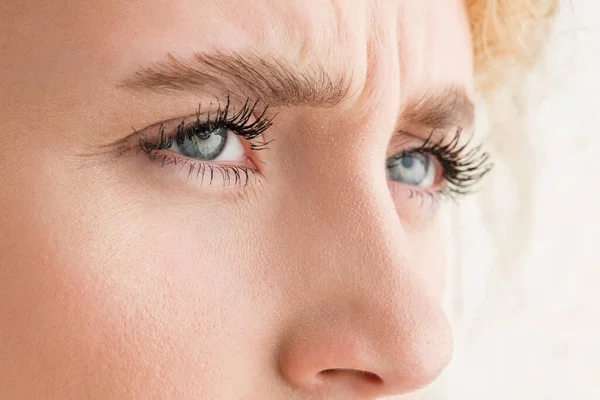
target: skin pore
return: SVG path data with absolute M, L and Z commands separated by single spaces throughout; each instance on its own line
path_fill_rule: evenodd
M 451 360 L 451 332 L 441 306 L 444 283 L 444 247 L 440 221 L 443 163 L 438 163 L 431 189 L 387 180 L 385 163 L 391 156 L 461 132 L 461 141 L 468 138 L 472 122 L 472 52 L 466 11 L 462 0 L 332 1 L 221 1 L 183 0 L 142 2 L 106 0 L 94 2 L 7 0 L 0 5 L 0 124 L 3 140 L 0 159 L 0 399 L 368 399 L 412 393 L 432 382 Z M 248 99 L 249 124 L 264 115 L 271 125 L 252 141 L 263 150 L 253 150 L 246 139 L 232 134 L 232 143 L 239 139 L 244 158 L 198 163 L 173 151 L 188 148 L 191 137 L 160 141 L 182 126 L 216 118 L 227 106 L 239 113 Z M 230 164 L 243 165 L 250 173 L 213 167 Z

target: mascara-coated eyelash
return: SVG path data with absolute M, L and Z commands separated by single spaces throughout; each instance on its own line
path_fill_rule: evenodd
M 407 154 L 420 154 L 433 156 L 442 168 L 441 175 L 442 182 L 435 191 L 410 188 L 410 198 L 420 198 L 423 203 L 426 199 L 428 195 L 434 200 L 438 197 L 449 198 L 455 201 L 459 196 L 470 194 L 475 186 L 493 167 L 489 153 L 483 150 L 482 144 L 469 149 L 471 138 L 463 144 L 460 141 L 461 131 L 460 127 L 449 141 L 444 136 L 436 143 L 432 143 L 433 132 L 420 147 L 401 153 L 401 156 Z
M 253 150 L 263 150 L 269 142 L 256 143 L 251 141 L 259 136 L 272 126 L 273 118 L 267 118 L 266 115 L 268 108 L 267 104 L 258 117 L 252 123 L 250 120 L 260 100 L 251 103 L 248 97 L 238 112 L 230 111 L 230 98 L 228 95 L 224 109 L 218 102 L 218 108 L 212 121 L 210 111 L 208 111 L 205 119 L 201 119 L 201 102 L 199 105 L 196 115 L 196 121 L 190 125 L 185 125 L 185 118 L 177 127 L 177 131 L 175 135 L 169 136 L 164 136 L 164 123 L 159 128 L 159 137 L 155 140 L 148 140 L 145 135 L 138 133 L 138 137 L 143 150 L 147 152 L 169 148 L 175 139 L 180 143 L 185 139 L 191 139 L 194 135 L 198 135 L 200 130 L 209 130 L 217 128 L 224 128 L 230 130 L 250 142 L 250 148 Z
M 188 178 L 194 176 L 204 183 L 206 174 L 206 180 L 210 186 L 214 180 L 219 174 L 224 187 L 232 185 L 243 186 L 248 184 L 249 175 L 256 177 L 254 163 L 246 156 L 242 157 L 251 165 L 237 165 L 243 160 L 225 160 L 225 163 L 216 164 L 211 162 L 213 158 L 202 157 L 201 150 L 206 151 L 207 147 L 215 143 L 223 145 L 214 152 L 215 160 L 226 150 L 225 145 L 231 143 L 230 134 L 239 143 L 235 136 L 242 138 L 247 142 L 249 150 L 264 150 L 271 141 L 257 141 L 256 139 L 272 126 L 273 117 L 267 118 L 268 106 L 265 106 L 257 117 L 252 119 L 260 99 L 252 102 L 248 98 L 238 112 L 232 109 L 229 96 L 224 107 L 219 103 L 216 112 L 210 113 L 211 104 L 206 116 L 202 116 L 200 103 L 194 122 L 186 122 L 190 117 L 185 118 L 175 127 L 169 128 L 176 133 L 166 135 L 164 122 L 158 128 L 158 133 L 149 139 L 144 132 L 136 132 L 141 150 L 153 159 L 163 160 L 161 165 L 181 165 L 180 170 L 188 166 Z M 196 148 L 199 157 L 191 157 L 187 154 L 183 154 L 171 151 L 180 148 L 189 149 L 195 146 L 201 146 Z M 160 150 L 171 150 L 166 153 Z

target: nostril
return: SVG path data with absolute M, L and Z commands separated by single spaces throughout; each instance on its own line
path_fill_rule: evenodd
M 383 381 L 378 375 L 368 371 L 357 370 L 353 369 L 327 369 L 319 372 L 319 376 L 323 378 L 327 378 L 331 379 L 342 378 L 352 379 L 360 381 L 374 385 L 379 385 L 383 383 Z

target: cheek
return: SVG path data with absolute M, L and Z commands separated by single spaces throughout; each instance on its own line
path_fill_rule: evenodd
M 37 390 L 105 393 L 105 398 L 123 398 L 122 390 L 165 398 L 178 397 L 184 393 L 206 393 L 201 383 L 223 380 L 223 365 L 244 365 L 225 361 L 232 354 L 242 354 L 242 348 L 234 351 L 222 333 L 235 337 L 242 334 L 242 328 L 251 324 L 254 314 L 248 310 L 248 279 L 241 279 L 235 267 L 244 262 L 235 254 L 249 254 L 225 239 L 237 236 L 214 212 L 204 223 L 202 217 L 207 211 L 196 208 L 195 216 L 171 211 L 169 215 L 155 205 L 129 206 L 137 203 L 128 197 L 127 191 L 81 191 L 53 178 L 54 187 L 40 190 L 30 203 L 11 208 L 20 218 L 2 219 L 8 229 L 20 231 L 18 243 L 0 243 L 7 250 L 0 258 L 0 321 L 0 349 L 13 363 L 0 363 L 0 377 L 44 377 Z M 76 377 L 79 388 L 63 386 L 67 376 Z M 43 213 L 32 215 L 30 210 L 43 209 Z M 227 326 L 228 321 L 236 321 L 237 326 Z M 197 371 L 200 367 L 202 371 L 200 382 Z M 17 385 L 35 388 L 36 384 Z
M 423 197 L 410 194 L 409 189 L 402 185 L 388 182 L 388 187 L 392 196 L 399 218 L 403 226 L 404 238 L 407 243 L 403 248 L 408 261 L 415 271 L 423 277 L 423 281 L 429 286 L 429 291 L 437 296 L 441 302 L 446 283 L 446 268 L 447 264 L 446 249 L 446 242 L 443 227 L 443 200 L 439 199 L 435 200 L 427 195 Z
M 388 188 L 392 197 L 407 240 L 409 244 L 405 248 L 405 254 L 417 272 L 423 276 L 423 281 L 430 286 L 430 291 L 441 299 L 444 291 L 446 280 L 446 247 L 442 221 L 443 205 L 443 199 L 435 199 L 428 195 L 420 195 L 412 194 L 409 187 L 388 181 Z

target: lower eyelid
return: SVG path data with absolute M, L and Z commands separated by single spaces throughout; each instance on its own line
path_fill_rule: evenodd
M 246 155 L 243 163 L 205 162 L 191 159 L 168 150 L 156 150 L 144 155 L 146 159 L 150 158 L 150 161 L 157 163 L 159 167 L 172 170 L 172 174 L 182 179 L 187 183 L 197 182 L 200 186 L 228 187 L 230 186 L 243 187 L 253 183 L 259 182 L 259 174 L 253 162 Z
M 420 188 L 415 186 L 411 186 L 388 180 L 388 189 L 395 205 L 399 213 L 406 212 L 407 216 L 415 209 L 415 205 L 421 208 L 428 208 L 430 212 L 435 212 L 444 198 L 442 191 L 435 189 Z
M 423 153 L 434 163 L 436 170 L 436 175 L 434 178 L 434 186 L 430 187 L 414 186 L 399 182 L 387 180 L 389 191 L 395 203 L 401 203 L 398 207 L 410 208 L 416 201 L 420 207 L 429 206 L 436 208 L 439 203 L 445 198 L 445 172 L 440 162 L 437 157 L 429 153 Z

